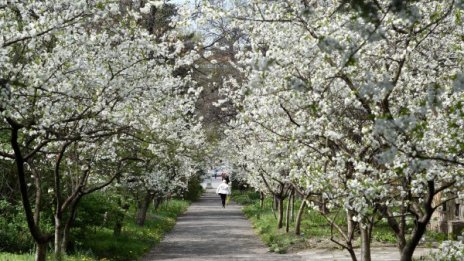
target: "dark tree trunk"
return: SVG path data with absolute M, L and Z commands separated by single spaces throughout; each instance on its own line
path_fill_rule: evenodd
M 401 209 L 401 213 L 402 215 L 400 218 L 399 231 L 397 235 L 396 234 L 397 242 L 398 242 L 397 245 L 400 252 L 401 253 L 406 245 L 406 236 L 405 238 L 406 232 L 406 207 L 403 206 L 399 209 Z
M 155 210 L 159 210 L 158 209 L 163 201 L 163 198 L 161 197 L 157 197 L 155 201 L 155 202 L 154 206 Z
M 426 230 L 426 228 L 428 221 L 426 222 L 421 222 L 419 221 L 415 230 L 412 238 L 406 244 L 402 252 L 401 257 L 401 261 L 411 261 L 415 250 L 421 239 Z
M 284 207 L 284 198 L 282 196 L 278 196 L 280 197 L 277 197 L 278 207 L 278 220 L 277 225 L 278 229 L 281 229 L 283 227 L 283 223 Z
M 124 216 L 125 215 L 118 212 L 115 216 L 115 224 L 113 228 L 113 236 L 117 237 L 121 235 L 123 224 Z M 118 204 L 120 208 L 125 209 L 126 209 L 127 206 L 122 204 L 122 202 L 120 198 L 118 200 Z
M 113 229 L 113 236 L 117 237 L 121 235 L 122 229 L 122 219 L 118 219 L 115 223 L 115 225 Z
M 290 208 L 292 195 L 291 194 L 289 200 L 288 198 L 286 213 L 286 233 L 290 232 L 289 231 L 290 225 L 291 220 L 290 222 Z
M 435 209 L 432 206 L 433 202 L 433 198 L 436 194 L 435 185 L 434 181 L 427 181 L 428 189 L 428 194 L 427 198 L 424 203 L 424 210 L 425 210 L 423 215 L 420 219 L 416 220 L 416 226 L 413 232 L 412 238 L 407 242 L 402 252 L 400 261 L 411 261 L 415 250 L 420 241 L 420 240 L 426 231 L 427 225 L 429 222 Z
M 351 246 L 351 242 L 350 244 L 349 242 L 347 250 L 349 253 L 352 260 L 353 261 L 357 261 L 357 259 L 356 254 L 352 245 Z
M 47 247 L 48 243 L 43 243 L 41 244 L 37 243 L 36 246 L 35 261 L 46 261 L 46 259 Z
M 290 218 L 293 223 L 295 220 L 294 210 L 295 208 L 295 190 L 292 191 L 291 202 L 291 214 L 290 212 L 291 217 L 292 218 Z
M 12 129 L 10 141 L 15 157 L 15 161 L 17 170 L 17 174 L 22 201 L 23 209 L 25 213 L 27 224 L 32 237 L 37 245 L 36 260 L 40 261 L 45 260 L 46 256 L 46 247 L 51 238 L 51 235 L 42 233 L 38 225 L 35 221 L 35 219 L 38 219 L 38 216 L 34 215 L 32 211 L 28 193 L 27 182 L 25 176 L 25 171 L 24 166 L 25 162 L 21 152 L 20 146 L 18 142 L 18 134 L 20 127 L 13 121 L 7 118 L 8 123 L 11 125 Z
M 66 252 L 68 248 L 70 230 L 77 216 L 77 206 L 79 202 L 83 195 L 81 194 L 73 201 L 70 207 L 70 215 L 66 222 L 66 223 L 63 230 L 63 235 L 61 247 L 63 252 Z
M 153 199 L 154 198 L 154 194 L 148 192 L 142 201 L 139 202 L 138 205 L 136 220 L 136 224 L 140 226 L 144 226 L 145 220 L 146 220 L 146 216 L 150 203 Z

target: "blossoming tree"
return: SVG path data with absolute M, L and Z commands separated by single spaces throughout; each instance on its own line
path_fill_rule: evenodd
M 247 80 L 243 83 L 230 79 L 224 90 L 239 112 L 231 131 L 254 140 L 256 154 L 263 153 L 258 162 L 264 164 L 282 149 L 282 159 L 272 163 L 275 172 L 282 166 L 289 168 L 295 182 L 320 194 L 329 208 L 346 210 L 349 227 L 338 229 L 345 243 L 339 242 L 356 259 L 351 243 L 354 235 L 354 228 L 358 225 L 363 243 L 363 259 L 370 260 L 370 240 L 374 218 L 379 215 L 385 218 L 397 236 L 398 246 L 402 260 L 411 260 L 414 250 L 424 233 L 434 211 L 446 202 L 462 195 L 463 182 L 461 137 L 462 119 L 462 23 L 463 5 L 458 1 L 402 2 L 398 1 L 357 1 L 353 6 L 343 1 L 264 1 L 256 0 L 226 12 L 222 9 L 205 3 L 203 10 L 207 20 L 216 17 L 227 17 L 232 21 L 230 26 L 240 28 L 248 37 L 249 41 L 236 56 L 238 66 Z M 413 220 L 414 227 L 408 241 L 404 224 L 407 220 Z M 273 150 L 266 149 L 263 144 L 272 144 Z M 246 154 L 252 148 L 244 146 Z

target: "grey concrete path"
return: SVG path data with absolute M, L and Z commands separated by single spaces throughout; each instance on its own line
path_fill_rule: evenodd
M 179 217 L 174 228 L 164 239 L 161 243 L 157 246 L 146 256 L 142 259 L 143 261 L 164 260 L 222 260 L 285 260 L 289 261 L 296 260 L 302 260 L 302 256 L 292 255 L 282 255 L 269 253 L 267 248 L 255 234 L 250 223 L 244 216 L 239 205 L 237 205 L 232 202 L 224 209 L 222 208 L 220 198 L 215 194 L 215 190 L 209 189 L 202 197 L 199 201 L 192 204 L 187 211 L 187 212 Z

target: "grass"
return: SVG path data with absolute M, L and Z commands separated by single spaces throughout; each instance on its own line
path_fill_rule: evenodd
M 4 253 L 0 253 L 0 261 L 34 261 L 34 255 L 32 254 L 18 254 Z M 76 254 L 78 255 L 70 256 L 66 256 L 63 261 L 105 261 L 105 259 L 98 260 L 93 257 L 91 257 L 81 254 Z M 46 259 L 48 260 L 52 260 L 54 259 L 50 256 Z
M 297 236 L 292 233 L 285 233 L 285 229 L 277 229 L 277 222 L 271 210 L 270 205 L 272 204 L 272 200 L 268 199 L 265 200 L 265 205 L 264 209 L 260 209 L 259 204 L 259 194 L 252 192 L 244 192 L 246 193 L 233 195 L 233 200 L 238 203 L 245 206 L 243 211 L 246 217 L 251 220 L 253 226 L 264 243 L 269 247 L 270 251 L 278 253 L 286 253 L 292 245 L 300 244 L 304 241 L 304 237 Z
M 244 206 L 243 211 L 247 218 L 252 222 L 253 226 L 264 243 L 273 251 L 279 253 L 285 253 L 292 249 L 302 249 L 315 242 L 320 242 L 319 245 L 327 247 L 327 242 L 330 241 L 331 233 L 331 229 L 325 218 L 319 212 L 306 210 L 303 215 L 301 227 L 301 236 L 294 235 L 294 222 L 291 223 L 289 233 L 285 233 L 285 226 L 281 229 L 277 229 L 277 221 L 271 209 L 272 203 L 272 199 L 265 199 L 264 209 L 260 209 L 259 202 L 259 194 L 251 191 L 247 191 L 241 194 L 237 194 L 233 195 L 234 201 Z M 396 245 L 396 237 L 384 219 L 374 226 L 372 237 L 373 244 L 381 244 Z M 440 242 L 447 239 L 445 234 L 432 231 L 428 231 L 425 237 L 434 240 L 434 242 Z M 346 217 L 343 211 L 337 216 L 331 216 L 337 221 L 335 222 L 343 227 L 346 226 Z M 298 199 L 295 203 L 295 217 L 301 203 Z M 333 242 L 329 242 L 330 246 L 335 246 Z M 335 231 L 334 237 L 338 238 Z M 284 204 L 286 208 L 287 200 Z M 358 239 L 356 244 L 360 243 Z
M 168 205 L 163 205 L 156 211 L 152 208 L 147 215 L 147 219 L 144 227 L 140 227 L 135 224 L 134 215 L 134 211 L 130 211 L 126 218 L 121 235 L 117 237 L 113 236 L 113 230 L 106 228 L 97 228 L 89 232 L 88 230 L 84 233 L 80 232 L 76 234 L 78 238 L 76 242 L 77 253 L 70 256 L 65 257 L 64 261 L 76 261 L 113 260 L 117 261 L 128 260 L 138 260 L 156 244 L 160 242 L 166 232 L 170 231 L 174 226 L 176 221 L 176 217 L 182 213 L 188 208 L 189 202 L 180 200 L 171 200 Z M 13 254 L 0 252 L 0 261 L 27 261 L 34 260 L 33 254 Z M 49 254 L 47 260 L 53 260 L 52 255 Z
M 151 210 L 147 215 L 147 219 L 143 228 L 136 225 L 133 216 L 126 218 L 127 222 L 123 228 L 122 234 L 115 238 L 111 229 L 103 228 L 94 233 L 87 234 L 79 248 L 80 250 L 89 251 L 97 258 L 107 258 L 111 260 L 135 260 L 141 257 L 163 238 L 164 234 L 172 229 L 175 224 L 177 216 L 185 211 L 189 205 L 187 201 L 173 200 L 167 205 L 161 206 L 157 211 Z

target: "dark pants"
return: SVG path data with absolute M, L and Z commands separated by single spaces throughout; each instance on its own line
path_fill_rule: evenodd
M 224 206 L 225 208 L 225 204 L 227 195 L 225 194 L 219 194 L 221 198 L 223 208 Z

